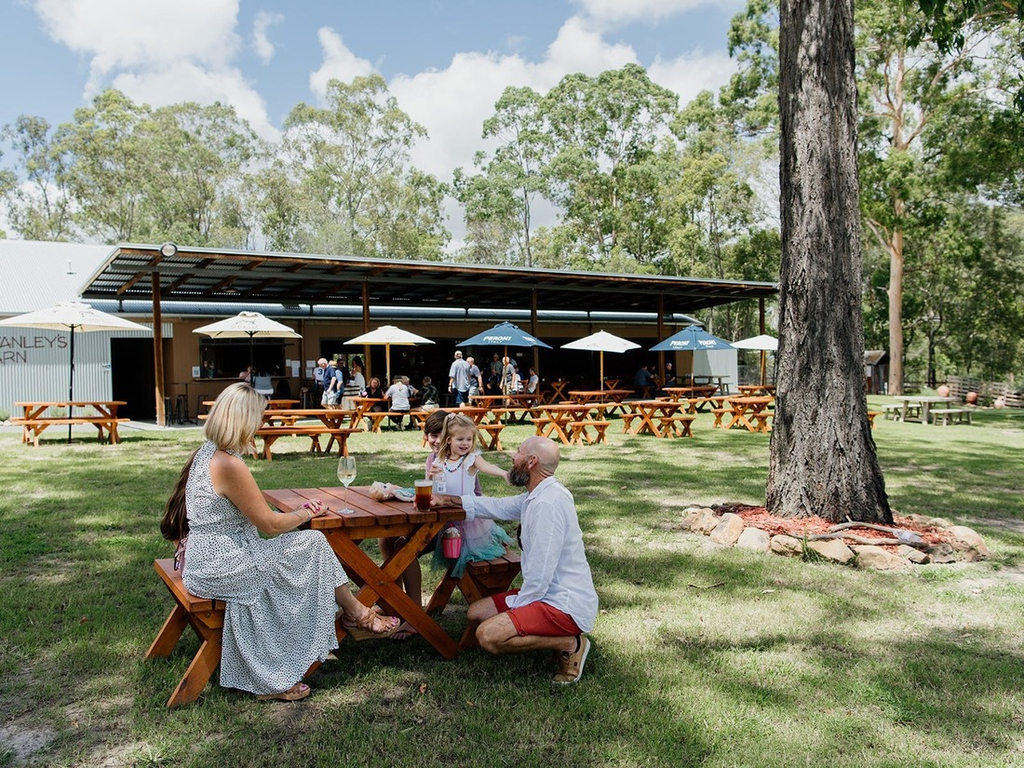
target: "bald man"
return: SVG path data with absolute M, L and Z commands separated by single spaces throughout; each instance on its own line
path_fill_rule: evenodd
M 469 621 L 480 622 L 475 635 L 483 648 L 494 655 L 548 649 L 556 652 L 559 668 L 552 681 L 559 684 L 575 683 L 580 679 L 592 643 L 584 633 L 593 629 L 598 610 L 598 598 L 587 561 L 573 496 L 554 476 L 559 460 L 559 448 L 551 439 L 533 436 L 522 443 L 514 456 L 508 483 L 527 489 L 527 493 L 502 499 L 471 495 L 462 496 L 434 495 L 433 506 L 455 506 L 464 508 L 468 519 L 480 518 L 521 521 L 520 537 L 523 584 L 520 589 L 476 601 L 469 607 Z

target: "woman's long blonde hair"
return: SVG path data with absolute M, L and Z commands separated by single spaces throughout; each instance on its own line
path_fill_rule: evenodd
M 470 447 L 470 454 L 476 448 L 479 438 L 479 432 L 474 421 L 467 416 L 456 412 L 449 412 L 445 418 L 438 442 L 438 449 L 437 462 L 443 462 L 451 457 L 452 453 L 449 443 L 450 437 L 454 431 L 470 430 L 474 440 Z
M 205 438 L 214 443 L 219 450 L 243 453 L 255 453 L 254 433 L 262 423 L 267 400 L 251 386 L 245 383 L 237 383 L 229 386 L 217 397 L 207 417 L 203 432 Z
M 248 383 L 240 382 L 227 387 L 216 399 L 204 426 L 204 437 L 215 444 L 219 450 L 239 452 L 255 452 L 254 434 L 262 422 L 266 399 Z M 176 541 L 187 537 L 189 532 L 185 499 L 185 491 L 195 453 L 194 451 L 183 468 L 167 502 L 161 524 L 161 533 L 167 540 Z

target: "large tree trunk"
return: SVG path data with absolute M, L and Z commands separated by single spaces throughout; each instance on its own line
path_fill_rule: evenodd
M 818 515 L 837 522 L 849 515 L 853 520 L 891 523 L 891 514 L 869 426 L 863 378 L 863 326 L 860 295 L 861 257 L 856 150 L 856 107 L 852 0 L 781 0 L 780 71 L 782 247 L 777 405 L 772 436 L 766 507 L 775 514 L 787 517 Z

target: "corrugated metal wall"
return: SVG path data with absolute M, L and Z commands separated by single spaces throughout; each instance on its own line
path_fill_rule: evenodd
M 21 409 L 15 409 L 13 402 L 67 400 L 69 383 L 70 333 L 27 328 L 5 327 L 0 330 L 0 411 L 6 410 L 10 416 L 21 415 Z M 151 338 L 150 334 L 139 331 L 75 333 L 74 400 L 112 400 L 110 338 Z M 162 332 L 165 339 L 173 337 L 173 324 L 162 323 Z M 140 323 L 151 327 L 153 323 Z

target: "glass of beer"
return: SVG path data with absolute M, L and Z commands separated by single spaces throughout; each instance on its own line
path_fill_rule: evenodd
M 415 493 L 415 508 L 422 512 L 429 511 L 430 507 L 430 501 L 433 489 L 433 481 L 430 479 L 418 479 L 414 481 Z

